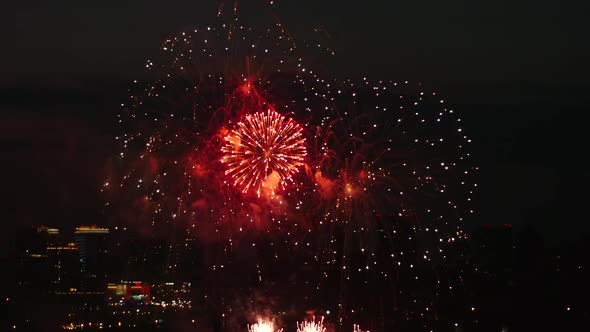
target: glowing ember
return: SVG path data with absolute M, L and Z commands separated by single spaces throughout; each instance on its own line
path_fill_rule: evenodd
M 274 325 L 272 322 L 266 321 L 260 318 L 259 318 L 257 323 L 248 326 L 248 332 L 282 332 L 282 329 L 275 330 Z
M 225 139 L 225 143 L 222 149 L 223 156 L 220 160 L 228 166 L 225 174 L 233 178 L 235 186 L 240 188 L 244 193 L 254 190 L 259 197 L 261 193 L 266 188 L 272 195 L 277 187 L 284 188 L 285 182 L 289 182 L 302 164 L 306 154 L 305 141 L 301 126 L 291 119 L 285 118 L 275 111 L 270 109 L 266 112 L 258 112 L 252 115 L 248 115 Z
M 302 323 L 297 323 L 297 332 L 325 332 L 326 328 L 323 326 L 323 322 L 324 318 L 322 317 L 320 321 L 318 322 L 315 321 L 315 317 L 311 322 L 309 321 L 305 321 Z

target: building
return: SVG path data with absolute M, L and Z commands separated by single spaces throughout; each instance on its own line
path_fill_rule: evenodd
M 50 246 L 57 242 L 57 238 L 60 230 L 43 226 L 34 226 L 29 229 L 19 232 L 16 238 L 17 262 L 17 285 L 27 288 L 38 289 L 47 289 L 53 277 L 53 273 L 50 262 L 48 260 L 47 246 Z
M 119 283 L 109 283 L 107 286 L 106 296 L 107 302 L 113 305 L 121 303 L 149 303 L 150 299 L 150 285 L 139 281 L 122 281 Z
M 94 226 L 81 226 L 75 229 L 74 234 L 75 242 L 77 247 L 80 264 L 80 269 L 82 277 L 81 288 L 88 291 L 95 290 L 103 290 L 106 283 L 106 267 L 107 263 L 106 258 L 107 248 L 106 240 L 110 230 L 107 228 L 101 228 Z
M 73 242 L 65 242 L 64 241 L 48 243 L 46 248 L 47 258 L 47 262 L 49 266 L 51 275 L 50 282 L 51 283 L 50 288 L 52 292 L 61 292 L 80 287 L 80 282 L 81 272 L 79 255 L 77 245 Z

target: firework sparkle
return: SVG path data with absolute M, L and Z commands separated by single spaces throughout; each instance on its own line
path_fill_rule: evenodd
M 238 123 L 236 128 L 225 138 L 226 143 L 222 148 L 222 162 L 226 164 L 228 168 L 224 173 L 234 178 L 234 185 L 241 187 L 244 193 L 254 189 L 259 197 L 265 184 L 274 173 L 277 178 L 275 183 L 270 184 L 268 189 L 273 193 L 277 186 L 284 188 L 284 184 L 291 181 L 293 175 L 303 163 L 306 153 L 305 142 L 301 127 L 291 119 L 287 119 L 275 111 L 270 109 L 266 112 L 258 112 L 252 115 L 247 115 L 244 121 Z

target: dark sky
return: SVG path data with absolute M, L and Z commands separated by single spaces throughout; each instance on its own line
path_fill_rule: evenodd
M 549 238 L 559 241 L 588 230 L 587 191 L 590 184 L 588 127 L 590 94 L 588 85 L 590 50 L 588 39 L 590 5 L 585 1 L 511 0 L 447 1 L 425 0 L 384 1 L 278 0 L 277 12 L 296 40 L 305 40 L 314 26 L 328 30 L 337 56 L 326 68 L 341 75 L 419 81 L 436 88 L 463 114 L 476 144 L 474 154 L 481 164 L 480 223 L 512 223 L 519 227 L 530 222 Z M 125 1 L 62 1 L 14 1 L 3 3 L 0 16 L 0 144 L 2 150 L 2 217 L 9 226 L 1 240 L 9 244 L 16 226 L 42 224 L 71 226 L 82 223 L 101 223 L 100 202 L 97 193 L 104 174 L 105 161 L 114 151 L 112 122 L 131 80 L 143 77 L 144 61 L 157 55 L 163 39 L 189 26 L 206 24 L 214 18 L 215 2 L 202 0 L 180 1 L 129 0 Z M 256 5 L 247 14 L 255 20 Z

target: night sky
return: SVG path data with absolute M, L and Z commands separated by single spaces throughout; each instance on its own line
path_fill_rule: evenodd
M 279 0 L 276 6 L 278 15 L 296 40 L 302 42 L 311 37 L 311 30 L 320 27 L 328 33 L 337 57 L 322 69 L 339 77 L 358 77 L 418 81 L 438 91 L 463 115 L 466 130 L 474 139 L 473 155 L 481 167 L 478 224 L 513 224 L 518 228 L 530 223 L 552 241 L 568 240 L 589 229 L 587 196 L 590 183 L 589 157 L 590 141 L 587 137 L 590 99 L 588 78 L 590 73 L 590 46 L 588 39 L 590 5 L 584 1 L 497 1 L 301 1 Z M 8 248 L 17 228 L 37 224 L 69 228 L 80 224 L 103 223 L 99 190 L 109 158 L 117 152 L 113 142 L 115 116 L 131 82 L 145 77 L 145 59 L 157 57 L 162 40 L 187 27 L 206 24 L 215 20 L 215 1 L 163 1 L 143 0 L 86 2 L 65 0 L 56 2 L 34 1 L 15 1 L 2 5 L 0 37 L 0 141 L 2 164 L 2 218 L 7 229 L 2 236 L 2 249 Z M 255 21 L 258 4 L 244 13 Z

